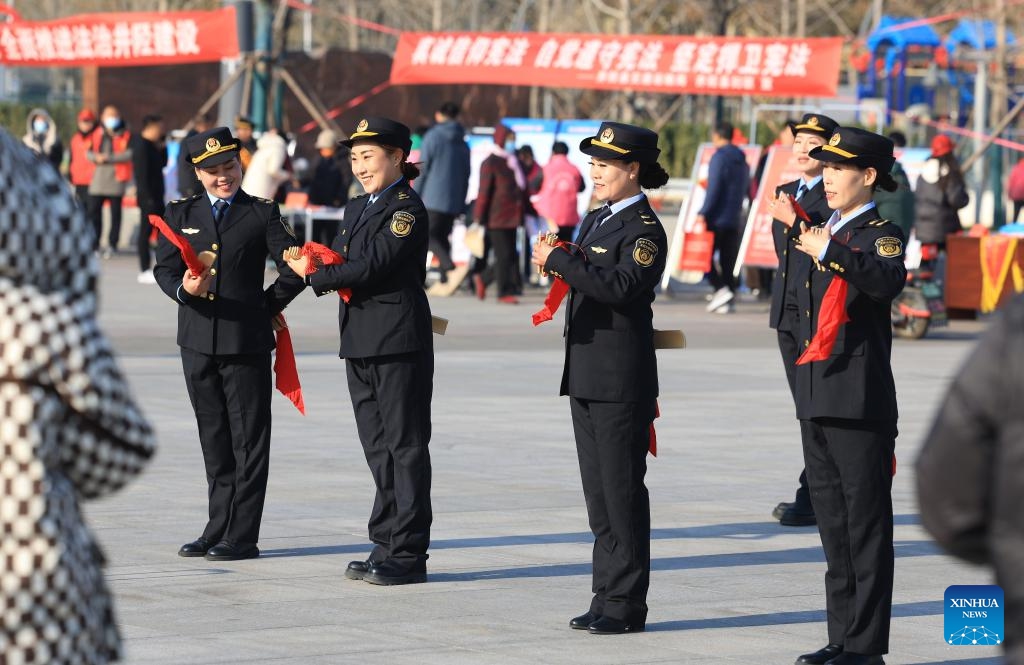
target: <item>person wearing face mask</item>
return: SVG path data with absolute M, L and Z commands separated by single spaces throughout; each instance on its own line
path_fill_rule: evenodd
M 100 248 L 104 203 L 109 202 L 110 225 L 106 247 L 101 255 L 108 259 L 118 248 L 121 226 L 123 197 L 132 178 L 132 149 L 130 143 L 131 137 L 116 106 L 109 105 L 102 110 L 100 126 L 94 130 L 90 148 L 87 153 L 88 158 L 96 167 L 89 185 L 88 215 L 94 229 L 96 248 Z
M 350 290 L 346 299 L 339 299 L 340 357 L 344 359 L 359 438 L 377 490 L 368 524 L 369 538 L 374 546 L 365 560 L 350 562 L 344 576 L 378 585 L 395 585 L 426 582 L 432 512 L 430 495 L 432 474 L 429 450 L 434 359 L 430 307 L 422 286 L 425 276 L 430 219 L 421 199 L 408 183 L 419 175 L 418 168 L 407 161 L 412 142 L 409 127 L 387 118 L 367 117 L 359 122 L 353 134 L 340 143 L 349 149 L 353 173 L 367 193 L 347 203 L 341 230 L 330 247 L 345 260 L 341 265 L 325 265 L 311 272 L 307 258 L 289 259 L 290 268 L 305 278 L 317 296 Z
M 579 149 L 590 157 L 594 196 L 606 204 L 588 213 L 579 227 L 578 246 L 566 251 L 541 240 L 533 248 L 532 263 L 569 285 L 565 329 L 566 347 L 560 394 L 568 395 L 589 524 L 595 537 L 593 549 L 592 598 L 588 611 L 570 620 L 570 628 L 601 635 L 639 632 L 645 630 L 648 607 L 646 601 L 650 575 L 650 505 L 645 480 L 653 423 L 657 413 L 658 379 L 651 306 L 666 263 L 667 234 L 642 190 L 664 186 L 669 176 L 658 162 L 658 135 L 649 129 L 613 122 L 603 122 L 597 136 L 583 139 Z
M 825 580 L 828 644 L 817 651 L 799 656 L 796 663 L 814 665 L 883 665 L 883 655 L 888 652 L 894 569 L 892 489 L 897 431 L 897 399 L 890 359 L 892 350 L 891 303 L 906 285 L 903 233 L 898 226 L 879 217 L 872 197 L 876 187 L 895 192 L 897 185 L 890 175 L 894 160 L 892 140 L 858 128 L 839 127 L 825 145 L 811 149 L 809 156 L 824 163 L 823 180 L 826 199 L 833 214 L 823 226 L 808 226 L 802 221 L 790 242 L 807 257 L 795 267 L 798 347 L 802 352 L 796 368 L 796 405 L 801 427 L 806 475 L 827 565 Z
M 802 174 L 799 179 L 779 186 L 769 209 L 773 215 L 772 232 L 778 263 L 773 284 L 769 323 L 770 327 L 776 330 L 779 348 L 791 393 L 795 400 L 796 361 L 799 353 L 796 336 L 798 306 L 795 295 L 800 262 L 806 260 L 805 255 L 791 250 L 791 234 L 799 231 L 796 212 L 790 197 L 805 211 L 813 227 L 824 223 L 832 214 L 825 196 L 822 174 L 824 163 L 809 156 L 811 149 L 824 145 L 839 124 L 835 120 L 821 114 L 808 113 L 798 122 L 788 123 L 793 137 L 791 165 Z M 811 504 L 805 472 L 801 471 L 795 498 L 792 503 L 782 502 L 773 510 L 773 517 L 785 526 L 810 526 L 815 524 L 814 510 Z
M 140 215 L 139 227 L 137 237 L 137 247 L 140 269 L 137 281 L 143 284 L 155 284 L 151 267 L 150 237 L 151 231 L 149 215 L 163 216 L 165 205 L 165 188 L 163 170 L 168 160 L 168 154 L 164 143 L 165 139 L 164 127 L 162 117 L 155 115 L 148 115 L 143 118 L 140 133 L 132 137 L 131 142 L 134 176 L 136 184 L 136 197 Z
M 50 163 L 54 168 L 59 170 L 63 157 L 63 145 L 58 135 L 56 125 L 46 110 L 41 108 L 36 108 L 29 112 L 27 119 L 27 131 L 23 138 L 23 143 L 35 153 Z
M 157 246 L 154 276 L 162 291 L 178 306 L 178 342 L 188 394 L 195 413 L 208 486 L 208 520 L 201 536 L 179 548 L 181 557 L 203 557 L 211 561 L 231 561 L 259 557 L 258 541 L 268 478 L 272 395 L 271 351 L 275 348 L 274 327 L 280 324 L 279 314 L 305 287 L 303 279 L 291 271 L 281 257 L 284 251 L 295 242 L 295 235 L 274 202 L 251 196 L 240 187 L 242 180 L 238 143 L 227 127 L 218 127 L 186 138 L 183 145 L 204 192 L 166 205 L 166 224 L 189 242 L 197 253 L 208 251 L 216 255 L 211 265 L 198 276 L 188 270 L 177 247 L 161 235 Z M 279 274 L 273 285 L 263 287 L 267 255 L 275 258 Z
M 72 136 L 69 143 L 69 156 L 68 177 L 75 191 L 75 195 L 80 207 L 88 210 L 88 191 L 95 169 L 95 164 L 88 158 L 88 153 L 92 146 L 92 137 L 97 125 L 94 112 L 88 108 L 82 108 L 78 114 L 77 119 L 77 130 Z

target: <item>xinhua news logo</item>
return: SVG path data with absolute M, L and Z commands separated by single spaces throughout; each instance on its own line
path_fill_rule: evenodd
M 945 592 L 944 630 L 946 643 L 955 646 L 999 646 L 1004 640 L 1004 592 L 998 585 L 954 585 L 948 587 Z

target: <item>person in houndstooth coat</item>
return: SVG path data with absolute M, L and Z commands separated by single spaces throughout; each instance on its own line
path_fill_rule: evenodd
M 137 475 L 153 453 L 153 432 L 133 399 L 96 320 L 96 264 L 92 250 L 93 238 L 69 191 L 54 168 L 38 159 L 6 133 L 0 130 L 0 292 L 0 582 L 0 658 L 4 663 L 99 664 L 119 659 L 120 637 L 103 575 L 103 554 L 79 513 L 79 501 L 112 493 Z

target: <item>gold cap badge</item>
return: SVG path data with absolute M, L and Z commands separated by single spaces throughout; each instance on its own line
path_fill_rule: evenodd
M 209 137 L 206 142 L 206 149 L 209 153 L 220 149 L 221 145 L 219 141 L 213 137 Z
M 841 137 L 839 133 L 834 133 L 829 141 L 829 145 L 834 147 L 838 145 L 841 141 Z
M 600 133 L 599 140 L 604 143 L 611 143 L 614 139 L 614 133 L 611 127 L 607 127 Z
M 819 123 L 818 119 L 816 116 L 812 116 L 808 119 L 807 124 L 813 126 L 817 126 Z
M 365 132 L 368 127 L 368 123 L 366 119 L 362 119 L 358 124 L 356 128 L 356 132 Z

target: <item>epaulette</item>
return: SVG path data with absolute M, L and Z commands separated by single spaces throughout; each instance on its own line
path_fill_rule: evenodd
M 175 200 L 170 201 L 169 204 L 177 204 L 198 199 L 204 194 L 200 193 L 191 196 Z
M 650 208 L 640 209 L 637 213 L 643 223 L 649 225 L 653 225 L 658 224 L 658 219 Z
M 409 190 L 405 189 L 403 190 L 397 190 L 395 197 L 397 200 L 406 200 L 410 198 Z
M 888 220 L 882 219 L 878 219 L 868 223 L 868 226 L 879 227 L 892 223 Z
M 276 203 L 275 201 L 268 199 L 254 196 L 252 197 L 255 201 L 266 204 L 275 205 Z

